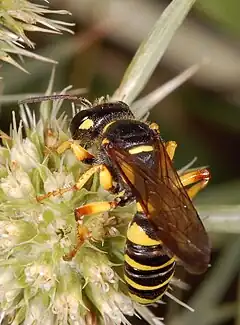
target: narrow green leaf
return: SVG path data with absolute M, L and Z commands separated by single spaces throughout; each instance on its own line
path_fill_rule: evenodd
M 48 101 L 43 101 L 40 106 L 40 115 L 42 118 L 45 124 L 50 118 L 50 117 L 52 106 L 52 102 Z M 45 95 L 51 95 L 53 92 L 53 87 L 55 75 L 56 68 L 54 64 L 52 70 L 48 86 Z
M 158 64 L 176 31 L 179 27 L 195 2 L 195 0 L 173 0 L 170 4 L 164 11 L 158 20 L 147 38 L 143 41 L 126 71 L 119 88 L 116 91 L 113 96 L 113 100 L 121 100 L 129 104 L 137 97 L 151 76 L 154 70 Z
M 162 85 L 147 95 L 134 102 L 131 108 L 136 117 L 140 119 L 152 109 L 157 103 L 161 101 L 190 78 L 198 71 L 201 65 L 202 64 L 195 64 L 185 70 L 174 78 L 167 82 Z
M 228 233 L 232 233 L 239 234 L 240 232 L 240 205 L 211 205 L 213 206 L 207 205 L 202 205 L 197 206 L 198 211 L 204 221 L 204 223 L 209 231 L 214 232 Z

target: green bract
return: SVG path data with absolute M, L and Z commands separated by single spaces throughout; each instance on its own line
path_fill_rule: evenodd
M 38 122 L 26 107 L 22 112 L 22 121 L 18 127 L 13 115 L 13 128 L 9 138 L 5 139 L 5 145 L 2 150 L 7 149 L 8 154 L 2 162 L 1 166 L 6 176 L 1 178 L 0 243 L 1 289 L 4 294 L 1 298 L 1 308 L 3 317 L 13 317 L 14 323 L 19 324 L 25 317 L 25 324 L 31 323 L 34 319 L 39 322 L 39 317 L 45 304 L 47 317 L 42 319 L 40 323 L 52 319 L 58 323 L 83 323 L 99 314 L 102 319 L 118 324 L 125 321 L 124 315 L 134 315 L 134 308 L 130 299 L 119 289 L 121 278 L 117 271 L 117 266 L 123 263 L 118 256 L 122 256 L 124 244 L 124 234 L 128 223 L 132 215 L 132 207 L 124 208 L 106 215 L 87 218 L 83 221 L 92 232 L 93 238 L 97 241 L 86 242 L 82 247 L 74 260 L 69 262 L 63 261 L 63 256 L 71 250 L 76 242 L 76 226 L 73 212 L 74 208 L 87 202 L 109 198 L 109 193 L 100 188 L 96 178 L 88 187 L 76 192 L 69 191 L 61 196 L 55 196 L 38 202 L 37 195 L 64 187 L 73 185 L 85 168 L 70 151 L 60 157 L 55 151 L 56 147 L 61 141 L 59 137 L 71 137 L 67 132 L 68 121 L 62 114 L 58 119 L 58 109 L 55 110 L 56 115 L 51 114 L 51 119 L 46 123 L 41 117 Z M 23 130 L 27 133 L 27 138 L 22 137 Z
M 65 15 L 70 13 L 65 10 L 50 10 L 46 5 L 42 5 L 23 0 L 4 0 L 0 2 L 0 60 L 9 63 L 26 72 L 27 72 L 22 66 L 14 57 L 13 55 L 31 57 L 43 61 L 51 63 L 57 63 L 54 60 L 43 57 L 25 49 L 25 45 L 33 49 L 35 45 L 26 34 L 26 32 L 38 32 L 56 34 L 60 34 L 64 31 L 72 33 L 72 31 L 67 27 L 75 25 L 74 24 L 52 19 L 46 17 L 47 14 L 56 14 Z

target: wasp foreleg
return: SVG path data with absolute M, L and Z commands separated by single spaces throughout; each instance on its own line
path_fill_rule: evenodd
M 64 153 L 66 150 L 71 149 L 78 160 L 84 163 L 88 164 L 92 164 L 94 160 L 94 156 L 86 150 L 80 145 L 74 141 L 72 140 L 66 140 L 68 141 L 64 141 L 57 149 L 57 153 L 60 154 Z
M 95 165 L 85 172 L 74 185 L 72 185 L 54 190 L 43 195 L 39 196 L 36 197 L 37 201 L 41 201 L 50 197 L 55 196 L 63 195 L 64 193 L 73 191 L 80 190 L 95 173 L 100 171 L 100 176 L 102 172 L 103 173 L 107 174 L 106 168 L 104 165 L 98 164 L 100 165 Z M 104 189 L 108 190 L 110 185 L 111 187 L 111 180 L 109 179 L 105 179 L 105 183 L 104 184 L 104 179 L 102 176 L 102 180 Z M 110 172 L 109 174 L 108 173 L 110 179 Z

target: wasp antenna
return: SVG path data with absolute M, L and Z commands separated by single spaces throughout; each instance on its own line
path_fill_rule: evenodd
M 77 101 L 81 103 L 83 105 L 88 107 L 92 107 L 92 106 L 91 102 L 86 99 L 87 98 L 72 95 L 68 94 L 57 94 L 55 95 L 48 95 L 44 96 L 32 97 L 19 101 L 19 104 L 35 103 L 40 102 L 51 100 L 52 101 L 60 99 L 66 100 Z

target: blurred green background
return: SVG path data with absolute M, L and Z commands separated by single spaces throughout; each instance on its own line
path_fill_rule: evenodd
M 196 313 L 192 314 L 166 299 L 169 304 L 153 310 L 160 316 L 167 314 L 166 324 L 190 324 L 194 321 L 200 324 L 240 324 L 240 287 L 239 283 L 240 255 L 240 243 L 239 239 L 240 225 L 240 170 L 239 166 L 240 128 L 240 0 L 199 0 L 184 24 L 177 33 L 163 59 L 145 89 L 144 94 L 148 93 L 166 82 L 188 67 L 207 58 L 208 62 L 186 83 L 156 106 L 151 112 L 149 119 L 159 123 L 163 139 L 177 141 L 178 145 L 175 161 L 176 168 L 184 166 L 196 156 L 198 159 L 195 165 L 210 167 L 212 178 L 207 190 L 202 193 L 196 201 L 203 215 L 211 220 L 209 228 L 212 232 L 213 250 L 213 266 L 207 275 L 195 277 L 186 275 L 180 270 L 181 278 L 192 284 L 194 289 L 184 293 L 175 290 L 174 294 L 185 299 L 193 297 L 190 303 L 197 309 Z M 75 88 L 87 88 L 86 97 L 91 100 L 107 94 L 111 95 L 118 86 L 125 71 L 139 44 L 147 34 L 168 2 L 159 0 L 52 0 L 51 5 L 55 8 L 67 9 L 74 15 L 65 19 L 76 22 L 75 36 L 65 34 L 61 36 L 46 35 L 34 33 L 30 38 L 38 45 L 36 52 L 59 61 L 55 82 L 55 91 L 59 91 L 70 84 Z M 25 74 L 13 67 L 4 64 L 1 70 L 3 79 L 1 92 L 11 98 L 13 94 L 34 93 L 44 93 L 48 83 L 52 67 L 48 64 L 27 59 L 24 66 L 31 74 Z M 18 110 L 16 103 L 1 104 L 1 129 L 7 133 L 12 109 Z

